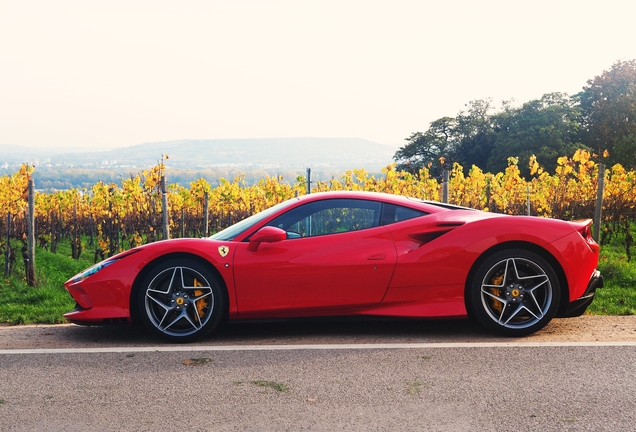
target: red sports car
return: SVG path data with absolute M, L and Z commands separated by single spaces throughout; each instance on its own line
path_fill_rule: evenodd
M 387 194 L 356 192 L 325 192 L 293 198 L 246 219 L 208 238 L 167 240 L 137 247 L 105 260 L 68 280 L 64 286 L 78 303 L 75 310 L 64 315 L 71 322 L 90 325 L 142 322 L 152 331 L 173 341 L 189 341 L 207 335 L 223 320 L 295 317 L 368 315 L 419 318 L 472 316 L 487 328 L 506 335 L 521 336 L 540 330 L 554 317 L 580 316 L 592 301 L 597 287 L 604 285 L 597 267 L 599 247 L 590 235 L 590 220 L 568 222 L 545 218 L 503 215 Z

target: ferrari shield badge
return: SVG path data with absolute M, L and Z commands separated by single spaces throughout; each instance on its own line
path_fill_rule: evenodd
M 225 257 L 228 255 L 229 251 L 229 247 L 227 246 L 219 246 L 218 249 L 218 251 L 221 256 L 221 257 Z

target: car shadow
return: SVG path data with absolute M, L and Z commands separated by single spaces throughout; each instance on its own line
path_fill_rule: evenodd
M 244 321 L 234 321 L 222 324 L 210 335 L 188 345 L 264 345 L 287 344 L 341 344 L 386 343 L 420 343 L 453 342 L 498 341 L 503 339 L 469 320 L 422 320 L 366 317 L 337 318 L 323 318 Z M 74 346 L 129 346 L 162 345 L 168 342 L 164 339 L 155 335 L 140 325 L 124 326 L 99 326 L 89 327 L 72 325 L 57 329 L 53 334 Z
M 499 339 L 496 335 L 478 326 L 470 320 L 423 320 L 388 318 L 347 317 L 345 318 L 321 318 L 254 321 L 236 321 L 222 325 L 206 340 L 213 341 L 239 343 L 283 343 L 287 342 L 300 343 L 384 343 L 427 342 L 442 340 L 462 341 L 477 338 Z

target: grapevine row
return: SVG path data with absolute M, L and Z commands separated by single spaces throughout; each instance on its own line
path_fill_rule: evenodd
M 55 251 L 61 238 L 70 239 L 75 259 L 86 250 L 98 260 L 122 250 L 163 239 L 160 179 L 166 168 L 162 160 L 157 166 L 124 180 L 120 184 L 99 182 L 88 189 L 74 189 L 49 193 L 39 192 L 35 198 L 36 240 L 39 246 Z M 454 164 L 449 178 L 449 203 L 489 211 L 510 214 L 528 214 L 528 201 L 531 215 L 564 219 L 592 218 L 594 214 L 599 166 L 590 153 L 578 150 L 572 157 L 560 157 L 554 174 L 547 173 L 533 157 L 530 161 L 531 180 L 521 177 L 517 158 L 509 158 L 507 170 L 495 174 L 485 173 L 474 165 L 465 176 L 463 167 Z M 291 185 L 279 177 L 266 177 L 250 187 L 239 177 L 231 181 L 221 179 L 214 188 L 204 178 L 192 182 L 188 188 L 175 184 L 168 185 L 168 202 L 171 237 L 194 237 L 217 231 L 235 222 L 278 203 L 306 192 L 305 178 L 300 177 Z M 416 174 L 396 170 L 393 164 L 383 169 L 381 177 L 372 176 L 363 169 L 348 171 L 341 178 L 316 182 L 311 192 L 341 190 L 354 190 L 383 192 L 439 201 L 442 193 L 440 181 L 425 168 Z M 636 172 L 626 170 L 619 164 L 605 171 L 603 202 L 603 222 L 605 235 L 634 220 L 636 213 Z M 26 241 L 27 182 L 34 168 L 24 164 L 16 174 L 0 177 L 0 230 L 18 243 Z M 204 199 L 208 195 L 208 229 L 203 226 Z M 11 214 L 11 224 L 7 224 L 7 214 Z

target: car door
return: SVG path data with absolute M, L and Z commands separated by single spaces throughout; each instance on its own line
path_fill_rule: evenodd
M 332 199 L 309 203 L 295 208 L 267 224 L 287 231 L 287 239 L 270 243 L 261 243 L 256 250 L 250 250 L 249 243 L 239 243 L 234 258 L 234 275 L 239 315 L 246 316 L 253 315 L 300 314 L 311 311 L 326 311 L 370 306 L 382 301 L 394 271 L 396 260 L 395 247 L 387 230 L 379 224 L 382 203 L 373 201 L 349 199 Z

